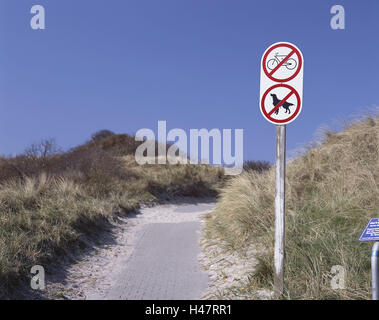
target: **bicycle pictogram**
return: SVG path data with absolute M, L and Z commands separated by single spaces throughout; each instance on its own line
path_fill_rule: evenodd
M 290 81 L 297 77 L 300 72 L 303 68 L 302 55 L 298 48 L 293 45 L 289 43 L 276 43 L 268 48 L 264 53 L 262 57 L 262 63 L 261 61 L 262 70 L 268 79 L 274 82 L 279 82 L 281 83 Z
M 285 54 L 279 54 L 279 52 L 276 52 L 273 58 L 267 61 L 267 69 L 272 70 L 273 70 L 279 65 L 281 61 L 285 59 L 288 56 Z M 286 60 L 280 67 L 285 67 L 289 70 L 292 70 L 296 68 L 297 64 L 296 60 L 292 58 L 290 58 Z

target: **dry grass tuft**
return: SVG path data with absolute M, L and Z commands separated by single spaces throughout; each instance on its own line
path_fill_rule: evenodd
M 286 196 L 286 268 L 285 281 L 286 285 L 285 298 L 292 299 L 366 299 L 370 297 L 370 244 L 357 242 L 360 234 L 370 218 L 378 216 L 379 198 L 378 180 L 379 176 L 379 117 L 375 115 L 353 123 L 340 133 L 327 132 L 323 143 L 319 146 L 310 146 L 304 155 L 290 162 L 287 167 Z M 272 289 L 273 257 L 275 168 L 261 174 L 249 171 L 229 181 L 221 194 L 221 201 L 213 214 L 207 221 L 206 238 L 220 238 L 226 242 L 230 250 L 237 250 L 253 243 L 261 244 L 262 252 L 258 257 L 259 263 L 249 282 L 251 297 L 255 297 L 257 289 Z M 333 290 L 330 285 L 332 265 L 342 265 L 345 269 L 345 290 Z
M 161 165 L 139 166 L 134 160 L 134 152 L 137 145 L 132 137 L 127 135 L 116 135 L 105 130 L 96 134 L 92 140 L 67 152 L 57 151 L 52 141 L 46 141 L 29 149 L 25 154 L 16 157 L 0 158 L 0 298 L 9 298 L 13 290 L 18 288 L 20 283 L 29 283 L 27 277 L 32 266 L 37 264 L 44 265 L 53 259 L 57 259 L 72 245 L 84 246 L 86 242 L 83 236 L 94 238 L 109 226 L 109 222 L 119 214 L 126 214 L 139 208 L 141 203 L 150 204 L 178 196 L 206 196 L 215 195 L 216 190 L 224 178 L 222 169 L 208 166 L 180 165 Z

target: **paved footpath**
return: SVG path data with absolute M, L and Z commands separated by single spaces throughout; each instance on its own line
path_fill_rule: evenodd
M 200 269 L 198 258 L 200 253 L 199 238 L 199 233 L 202 223 L 202 215 L 214 208 L 214 203 L 166 205 L 143 209 L 141 215 L 138 215 L 143 221 L 135 232 L 133 249 L 127 259 L 123 262 L 119 272 L 113 276 L 113 283 L 101 298 L 106 299 L 125 299 L 129 300 L 142 299 L 181 299 L 185 300 L 200 299 L 207 289 L 209 279 L 208 274 Z

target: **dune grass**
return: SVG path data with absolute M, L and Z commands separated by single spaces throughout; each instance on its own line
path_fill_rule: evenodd
M 323 144 L 310 146 L 303 155 L 287 164 L 286 196 L 286 246 L 285 299 L 369 299 L 371 290 L 370 277 L 370 256 L 371 244 L 357 242 L 360 234 L 370 218 L 379 216 L 379 191 L 378 187 L 379 171 L 379 120 L 377 115 L 353 122 L 340 133 L 326 132 Z M 264 289 L 273 290 L 274 210 L 275 178 L 275 167 L 263 173 L 248 171 L 229 181 L 222 191 L 220 201 L 217 207 L 207 220 L 205 237 L 209 239 L 221 239 L 228 249 L 238 251 L 250 245 L 259 246 L 258 264 L 247 283 L 241 284 L 240 293 L 258 299 L 257 290 Z M 344 266 L 345 272 L 345 290 L 333 290 L 330 283 L 332 276 L 331 270 L 334 265 Z
M 95 240 L 99 232 L 104 231 L 111 221 L 121 214 L 127 214 L 138 209 L 141 204 L 152 204 L 180 196 L 213 196 L 223 180 L 223 169 L 204 165 L 146 165 L 140 166 L 135 162 L 134 152 L 137 145 L 132 137 L 125 135 L 108 135 L 94 140 L 66 152 L 46 152 L 53 144 L 49 142 L 32 148 L 22 155 L 0 159 L 0 298 L 5 299 L 16 296 L 20 287 L 28 287 L 31 266 L 38 264 L 45 266 L 64 255 L 69 248 L 86 245 L 88 237 Z

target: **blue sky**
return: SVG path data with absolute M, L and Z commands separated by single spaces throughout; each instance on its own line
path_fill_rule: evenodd
M 275 126 L 263 119 L 259 109 L 260 58 L 263 52 L 270 44 L 280 41 L 292 42 L 302 50 L 304 58 L 304 88 L 302 113 L 287 129 L 287 148 L 293 150 L 312 140 L 315 132 L 321 125 L 335 125 L 336 121 L 345 119 L 379 103 L 379 0 L 354 1 L 252 0 L 247 1 L 217 0 L 120 0 L 94 1 L 0 0 L 0 98 L 1 106 L 0 129 L 0 154 L 13 154 L 22 152 L 29 144 L 52 136 L 62 148 L 69 148 L 87 140 L 93 132 L 105 128 L 120 133 L 134 133 L 141 128 L 157 129 L 157 120 L 166 120 L 168 129 L 181 128 L 188 132 L 192 128 L 244 128 L 244 159 L 274 160 Z M 46 8 L 46 30 L 35 31 L 30 28 L 30 8 L 37 3 Z M 346 30 L 331 30 L 330 25 L 330 9 L 336 3 L 345 7 Z

